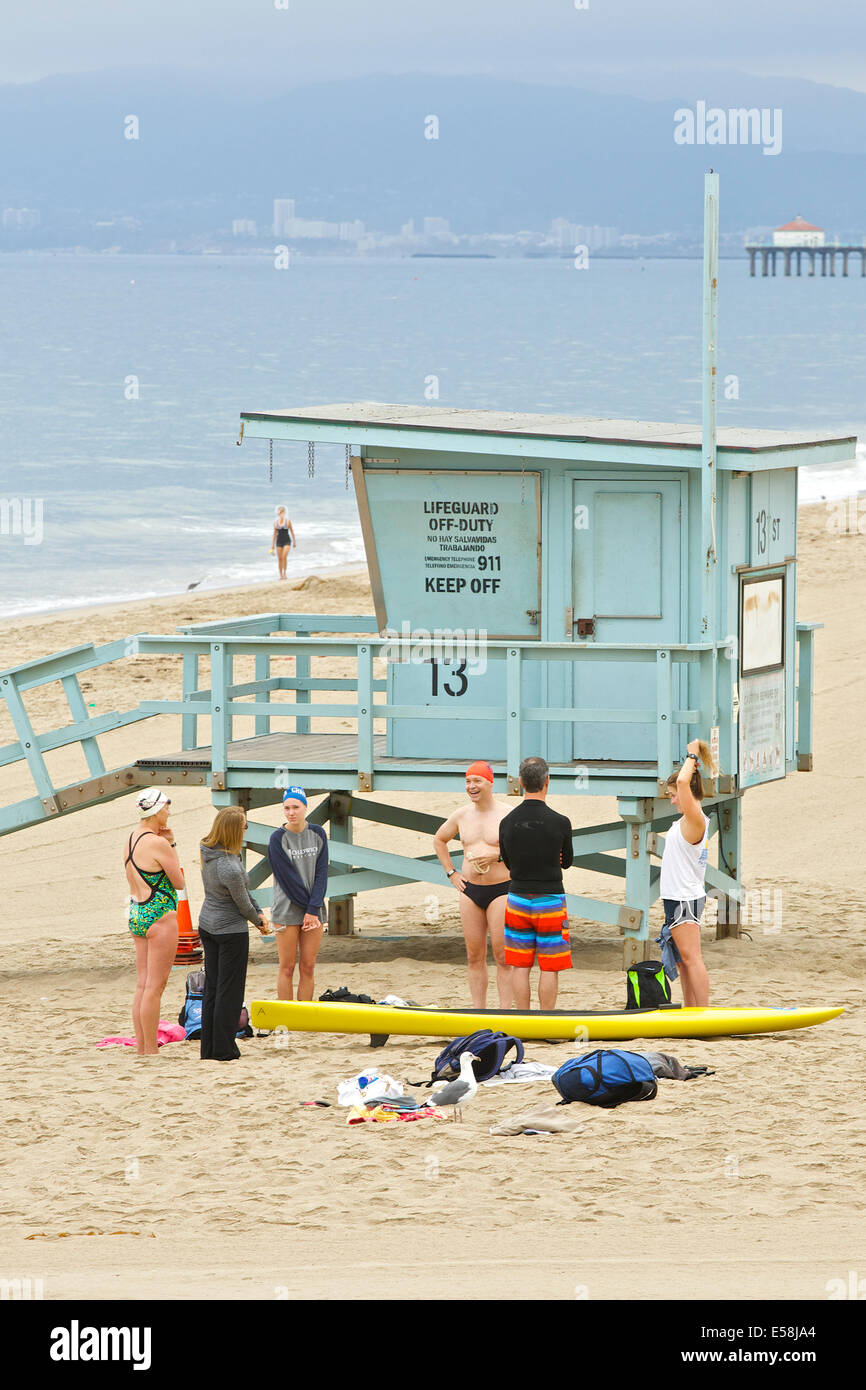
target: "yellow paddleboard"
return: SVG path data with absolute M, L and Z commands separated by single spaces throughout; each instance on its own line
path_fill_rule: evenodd
M 522 1039 L 623 1040 L 637 1038 L 690 1038 L 763 1033 L 814 1026 L 842 1014 L 843 1008 L 675 1008 L 602 1012 L 507 1012 L 491 1010 L 463 1011 L 341 1003 L 270 1001 L 253 1001 L 250 1007 L 251 1023 L 256 1029 L 368 1034 L 410 1035 L 449 1038 L 465 1036 L 481 1028 L 504 1031 Z

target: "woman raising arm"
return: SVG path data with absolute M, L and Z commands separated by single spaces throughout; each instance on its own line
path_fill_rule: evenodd
M 709 979 L 701 954 L 700 933 L 701 918 L 706 899 L 705 878 L 708 854 L 708 820 L 701 807 L 703 791 L 700 761 L 712 771 L 713 761 L 707 744 L 695 738 L 687 746 L 687 754 L 680 769 L 668 778 L 667 795 L 682 818 L 672 824 L 667 834 L 662 858 L 660 888 L 665 910 L 665 923 L 658 941 L 661 945 L 665 972 L 671 980 L 677 978 L 677 965 L 681 968 L 683 1001 L 686 1007 L 706 1007 L 709 1002 Z

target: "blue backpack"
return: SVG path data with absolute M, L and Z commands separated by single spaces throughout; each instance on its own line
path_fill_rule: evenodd
M 185 998 L 178 1017 L 178 1023 L 185 1028 L 185 1040 L 198 1040 L 201 1036 L 201 1022 L 205 981 L 205 973 L 203 969 L 192 971 L 187 974 Z M 250 1023 L 248 1010 L 245 1004 L 241 1011 L 236 1034 L 237 1038 L 253 1036 L 254 1031 Z
M 184 1027 L 186 1040 L 193 1040 L 201 1037 L 201 1020 L 205 982 L 205 975 L 203 969 L 191 971 L 187 976 L 185 997 L 184 1002 L 178 1017 L 178 1023 Z
M 657 1093 L 657 1083 L 651 1063 L 642 1054 L 616 1049 L 600 1049 L 567 1061 L 553 1074 L 552 1081 L 562 1098 L 561 1104 L 579 1101 L 605 1108 L 612 1108 L 626 1101 L 653 1099 Z
M 473 1053 L 478 1060 L 472 1063 L 472 1067 L 476 1080 L 480 1082 L 490 1079 L 504 1069 L 503 1062 L 509 1051 L 513 1048 L 516 1054 L 509 1065 L 523 1061 L 524 1049 L 522 1041 L 506 1033 L 482 1029 L 468 1036 L 452 1040 L 436 1059 L 430 1085 L 439 1080 L 453 1080 L 460 1075 L 460 1055 L 467 1051 Z

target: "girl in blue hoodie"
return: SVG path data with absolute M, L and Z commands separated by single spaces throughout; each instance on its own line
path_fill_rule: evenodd
M 323 935 L 325 915 L 325 895 L 328 871 L 328 845 L 326 833 L 320 826 L 306 823 L 307 798 L 303 788 L 291 785 L 283 796 L 285 826 L 274 831 L 270 839 L 268 853 L 274 879 L 272 926 L 277 942 L 279 961 L 277 998 L 292 1001 L 295 964 L 299 965 L 297 1000 L 312 1000 L 314 996 L 314 966 Z

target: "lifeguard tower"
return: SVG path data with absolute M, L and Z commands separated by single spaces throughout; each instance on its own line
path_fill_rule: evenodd
M 663 785 L 693 736 L 712 738 L 721 771 L 704 790 L 719 853 L 707 881 L 722 899 L 721 928 L 735 933 L 739 919 L 742 797 L 745 788 L 811 767 L 812 636 L 815 625 L 796 621 L 797 466 L 851 457 L 854 440 L 837 436 L 730 429 L 718 433 L 711 620 L 703 612 L 702 437 L 699 427 L 362 403 L 272 412 L 243 412 L 245 437 L 349 443 L 380 635 L 358 653 L 388 657 L 385 703 L 375 706 L 369 674 L 359 717 L 355 787 L 341 789 L 350 816 L 359 812 L 359 791 L 437 788 L 461 791 L 464 764 L 479 755 L 489 760 L 507 792 L 518 793 L 517 770 L 523 756 L 540 753 L 551 765 L 551 795 L 616 796 L 621 820 L 575 833 L 575 863 L 625 878 L 624 904 L 572 898 L 573 912 L 621 925 L 634 957 L 648 938 L 648 909 L 656 897 L 658 834 L 672 820 Z M 298 747 L 290 769 L 321 786 Z M 371 851 L 363 851 L 356 873 L 372 867 Z M 439 881 L 438 864 L 425 877 Z
M 142 786 L 208 784 L 215 804 L 242 804 L 248 811 L 281 800 L 282 788 L 297 779 L 319 798 L 309 817 L 328 825 L 331 844 L 330 927 L 339 934 L 353 931 L 353 900 L 359 892 L 418 880 L 445 888 L 445 875 L 434 855 L 406 856 L 353 844 L 353 824 L 361 818 L 433 834 L 439 819 L 400 805 L 402 792 L 463 792 L 465 763 L 480 756 L 492 763 L 499 792 L 517 795 L 520 759 L 540 753 L 551 765 L 551 795 L 616 797 L 618 818 L 574 832 L 575 864 L 623 881 L 618 902 L 569 894 L 569 913 L 619 926 L 627 965 L 649 953 L 649 909 L 658 895 L 657 855 L 672 814 L 663 786 L 693 736 L 711 741 L 720 772 L 704 789 L 719 861 L 707 871 L 708 889 L 719 898 L 719 934 L 737 934 L 742 895 L 741 806 L 747 788 L 812 767 L 813 623 L 797 621 L 797 467 L 851 459 L 857 440 L 837 434 L 715 428 L 715 176 L 709 175 L 705 262 L 704 409 L 701 426 L 365 403 L 241 412 L 241 439 L 342 445 L 355 482 L 376 616 L 267 614 L 133 639 L 135 656 L 176 654 L 184 665 L 182 699 L 147 702 L 117 719 L 123 723 L 167 712 L 181 715 L 182 747 L 106 773 L 77 687 L 76 672 L 130 654 L 129 643 L 79 650 L 0 674 L 19 740 L 0 752 L 4 762 L 28 758 L 38 797 L 0 812 L 0 832 Z M 65 732 L 34 736 L 20 692 L 50 679 L 64 681 L 75 723 Z M 91 777 L 77 786 L 54 787 L 40 751 L 76 739 L 86 749 Z M 250 816 L 247 843 L 264 857 L 271 828 Z M 265 856 L 250 872 L 256 886 L 270 877 Z M 198 741 L 200 719 L 209 720 L 209 742 Z M 246 659 L 247 680 L 236 680 L 235 662 Z M 238 718 L 250 736 L 233 737 Z M 351 674 L 333 675 L 336 658 Z

